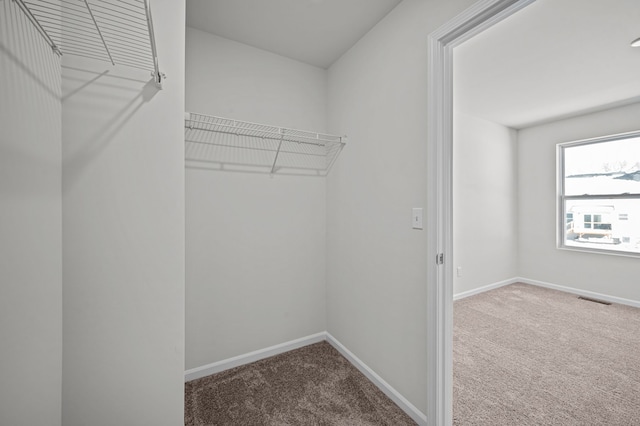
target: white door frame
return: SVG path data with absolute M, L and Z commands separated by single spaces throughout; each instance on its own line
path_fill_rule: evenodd
M 453 253 L 453 195 L 452 191 L 453 141 L 453 48 L 530 4 L 536 0 L 480 0 L 471 7 L 429 35 L 428 114 L 428 205 L 428 289 L 427 293 L 428 321 L 427 351 L 428 355 L 428 391 L 427 424 L 431 426 L 447 426 L 452 424 L 452 379 L 453 299 L 453 265 L 451 261 Z

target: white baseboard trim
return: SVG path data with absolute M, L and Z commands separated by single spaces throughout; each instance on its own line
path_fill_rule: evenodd
M 520 278 L 516 277 L 509 279 L 494 283 L 474 289 L 459 293 L 453 295 L 453 300 L 459 300 L 468 297 L 491 290 L 501 287 L 519 282 Z
M 516 282 L 521 282 L 525 284 L 533 285 L 541 287 L 553 289 L 582 296 L 598 299 L 609 302 L 640 308 L 640 301 L 632 300 L 584 290 L 574 288 L 550 283 L 521 277 L 519 277 Z
M 327 341 L 337 350 L 353 365 L 362 373 L 396 404 L 420 426 L 425 426 L 427 423 L 427 417 L 396 390 L 392 387 L 370 368 L 331 335 L 327 332 Z
M 184 371 L 185 382 L 201 378 L 243 365 L 306 346 L 326 340 L 326 332 L 321 332 L 315 334 L 252 352 L 223 360 Z
M 328 332 L 321 332 L 315 334 L 252 352 L 185 371 L 185 382 L 191 381 L 243 365 L 316 343 L 326 341 L 342 354 L 345 358 L 361 372 L 420 426 L 424 426 L 428 423 L 426 416 L 357 357 Z

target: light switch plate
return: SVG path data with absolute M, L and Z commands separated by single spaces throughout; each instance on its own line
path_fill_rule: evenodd
M 423 229 L 423 209 L 421 208 L 413 208 L 412 211 L 412 225 L 413 229 Z

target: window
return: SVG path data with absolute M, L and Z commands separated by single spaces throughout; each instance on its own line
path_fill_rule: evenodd
M 560 248 L 640 256 L 640 131 L 588 140 L 564 143 L 558 145 L 559 174 L 558 179 L 558 239 Z

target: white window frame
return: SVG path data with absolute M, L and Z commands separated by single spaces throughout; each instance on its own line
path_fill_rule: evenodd
M 640 253 L 614 249 L 600 249 L 589 247 L 579 247 L 571 245 L 566 245 L 566 218 L 567 212 L 565 211 L 566 201 L 571 200 L 591 200 L 630 199 L 640 199 L 640 193 L 608 194 L 603 194 L 591 195 L 587 194 L 581 195 L 565 195 L 565 170 L 564 166 L 565 160 L 565 149 L 567 148 L 592 144 L 596 144 L 640 137 L 640 131 L 634 131 L 625 133 L 561 143 L 557 144 L 557 248 L 564 250 L 597 253 L 620 256 L 635 257 L 640 257 Z

